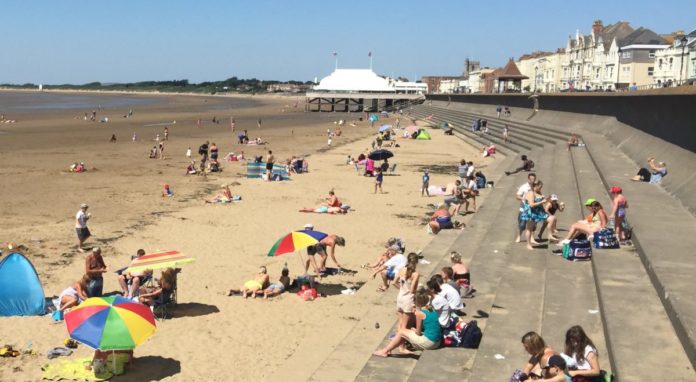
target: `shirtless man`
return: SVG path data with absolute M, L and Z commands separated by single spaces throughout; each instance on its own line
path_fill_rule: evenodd
M 152 270 L 141 270 L 143 271 L 129 272 L 124 272 L 118 276 L 118 280 L 122 290 L 122 295 L 131 299 L 134 295 L 134 291 L 138 291 L 143 282 L 147 277 L 152 275 Z M 136 255 L 132 257 L 132 261 L 146 254 L 144 249 L 139 249 Z M 131 282 L 131 289 L 128 288 L 128 283 L 129 279 Z
M 330 256 L 332 260 L 340 271 L 341 266 L 338 262 L 335 257 L 335 249 L 336 245 L 344 247 L 345 245 L 345 238 L 332 234 L 324 238 L 319 243 L 315 245 L 315 249 L 316 253 L 320 255 L 319 271 L 322 272 L 326 270 L 325 266 L 326 266 L 327 257 Z M 328 256 L 327 255 L 327 248 L 329 249 Z
M 267 181 L 272 181 L 272 173 L 274 162 L 274 157 L 271 150 L 269 150 L 267 155 L 266 158 L 266 167 Z

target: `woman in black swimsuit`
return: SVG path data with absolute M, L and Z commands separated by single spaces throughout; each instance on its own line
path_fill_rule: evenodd
M 462 263 L 461 255 L 457 252 L 453 251 L 450 255 L 450 258 L 452 263 L 453 275 L 453 279 L 460 287 L 462 297 L 465 297 L 471 294 L 475 290 L 471 287 L 470 278 L 470 272 L 467 266 Z

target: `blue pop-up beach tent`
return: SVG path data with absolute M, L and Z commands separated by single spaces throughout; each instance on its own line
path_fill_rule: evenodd
M 44 313 L 44 293 L 39 278 L 35 269 L 29 260 L 21 254 L 16 252 L 10 254 L 0 262 L 0 316 L 19 316 L 40 315 Z

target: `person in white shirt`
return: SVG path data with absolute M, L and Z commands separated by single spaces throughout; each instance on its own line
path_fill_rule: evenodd
M 454 312 L 462 310 L 464 306 L 459 293 L 455 288 L 448 284 L 444 282 L 444 279 L 441 274 L 434 274 L 431 279 L 435 280 L 438 284 L 440 288 L 441 292 L 438 294 L 447 300 L 450 310 Z
M 466 177 L 473 176 L 475 172 L 475 167 L 472 162 L 471 161 L 467 163 L 468 167 L 467 168 Z
M 75 226 L 78 239 L 78 245 L 77 247 L 78 251 L 83 252 L 85 251 L 83 247 L 84 242 L 91 236 L 91 234 L 87 226 L 87 221 L 91 216 L 91 214 L 87 213 L 88 205 L 83 203 L 80 208 L 76 215 L 76 224 Z
M 456 322 L 447 299 L 442 296 L 440 286 L 435 279 L 431 279 L 426 284 L 428 293 L 431 298 L 430 304 L 434 311 L 438 313 L 438 320 L 441 327 L 445 328 L 449 328 Z
M 465 198 L 465 212 L 469 212 L 469 205 L 471 201 L 473 205 L 473 211 L 475 212 L 477 211 L 476 198 L 479 195 L 478 186 L 476 183 L 474 175 L 469 175 L 466 180 L 464 187 L 463 194 Z
M 531 185 L 535 182 L 537 178 L 535 173 L 529 173 L 527 177 L 527 182 L 519 187 L 515 197 L 520 203 L 517 224 L 516 237 L 515 242 L 519 243 L 521 240 L 521 236 L 522 232 L 526 229 L 526 222 L 521 219 L 521 214 L 523 210 L 523 203 L 525 195 L 531 190 Z M 534 232 L 531 233 L 534 234 Z
M 398 273 L 407 263 L 407 258 L 402 254 L 396 252 L 395 248 L 390 247 L 387 251 L 388 259 L 383 264 L 376 268 L 372 276 L 374 279 L 379 274 L 382 280 L 382 284 L 378 289 L 378 291 L 386 291 L 389 287 L 389 283 L 394 280 L 395 277 Z
M 586 334 L 581 326 L 576 325 L 570 328 L 566 333 L 565 347 L 564 352 L 560 354 L 566 361 L 568 368 L 568 373 L 571 377 L 580 376 L 590 378 L 600 376 L 600 367 L 598 359 L 598 353 L 596 347 Z

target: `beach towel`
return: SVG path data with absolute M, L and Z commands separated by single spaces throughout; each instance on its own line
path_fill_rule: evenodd
M 266 173 L 266 164 L 263 162 L 247 162 L 247 178 L 262 179 L 264 174 Z M 274 164 L 272 172 L 272 175 L 274 179 L 278 176 L 280 176 L 280 180 L 290 180 L 290 177 L 285 166 L 278 164 Z
M 443 187 L 434 185 L 428 187 L 428 191 L 429 195 L 446 195 L 445 189 L 447 188 Z
M 82 358 L 73 360 L 62 360 L 58 362 L 47 364 L 42 367 L 42 378 L 48 380 L 67 380 L 90 381 L 104 381 L 113 377 L 112 373 L 106 370 L 101 373 L 97 374 L 92 370 L 85 370 L 85 363 L 91 363 L 92 359 L 91 357 Z

